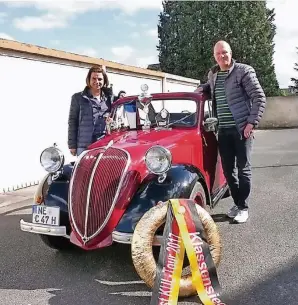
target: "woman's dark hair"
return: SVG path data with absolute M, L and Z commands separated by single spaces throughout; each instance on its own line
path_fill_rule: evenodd
M 127 93 L 123 90 L 119 91 L 118 95 L 118 99 L 119 99 L 121 94 L 124 93 L 125 94 Z
M 109 86 L 109 82 L 107 74 L 104 68 L 100 65 L 97 66 L 92 66 L 89 70 L 86 79 L 86 83 L 89 88 L 90 88 L 90 81 L 91 75 L 93 72 L 98 73 L 103 73 L 104 83 L 103 87 L 107 87 Z

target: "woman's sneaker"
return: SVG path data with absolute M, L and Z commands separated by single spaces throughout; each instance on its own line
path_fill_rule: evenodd
M 249 213 L 248 215 L 248 210 L 238 210 L 238 214 L 235 216 L 234 221 L 238 223 L 245 223 L 248 219 Z
M 228 211 L 227 216 L 230 218 L 235 218 L 237 215 L 239 211 L 238 207 L 236 205 L 234 206 Z

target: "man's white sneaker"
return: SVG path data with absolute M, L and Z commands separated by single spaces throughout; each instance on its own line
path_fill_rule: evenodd
M 235 222 L 240 223 L 245 223 L 248 219 L 249 213 L 248 215 L 248 210 L 239 210 L 238 213 L 234 219 Z
M 239 210 L 237 206 L 236 205 L 234 206 L 227 212 L 227 216 L 230 218 L 235 218 L 238 214 Z

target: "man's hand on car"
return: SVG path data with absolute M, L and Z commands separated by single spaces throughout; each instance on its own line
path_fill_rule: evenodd
M 199 88 L 196 88 L 194 92 L 203 92 L 203 88 L 201 87 L 197 87 Z

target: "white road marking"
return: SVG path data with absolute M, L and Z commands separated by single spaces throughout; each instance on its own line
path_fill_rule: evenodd
M 143 291 L 136 291 L 134 292 L 122 292 L 108 293 L 111 295 L 118 295 L 130 297 L 150 297 L 151 299 L 152 293 L 153 292 Z M 201 303 L 197 302 L 189 301 L 191 302 L 185 301 L 181 302 L 178 302 L 179 305 L 196 305 Z M 199 299 L 198 300 L 199 302 Z
M 128 285 L 140 284 L 144 284 L 144 282 L 142 281 L 134 281 L 118 282 L 104 281 L 96 279 L 94 280 L 101 284 L 111 286 Z
M 150 291 L 121 291 L 119 292 L 112 292 L 108 294 L 111 295 L 118 295 L 128 297 L 152 297 L 152 292 Z M 124 281 L 118 282 L 104 281 L 96 279 L 95 280 L 95 281 L 101 284 L 111 286 L 118 286 L 129 285 L 142 284 L 146 284 L 142 281 Z M 191 302 L 183 301 L 185 302 L 180 302 L 177 304 L 182 305 L 196 305 L 199 303 L 195 302 Z
M 142 291 L 137 291 L 133 292 L 122 292 L 108 293 L 111 295 L 119 295 L 131 297 L 150 297 L 152 296 L 152 292 Z
M 56 296 L 56 291 L 62 291 L 62 289 L 50 288 L 45 289 L 24 290 L 20 289 L 0 289 L 1 301 L 1 305 L 33 305 L 50 304 L 55 301 L 54 300 Z

